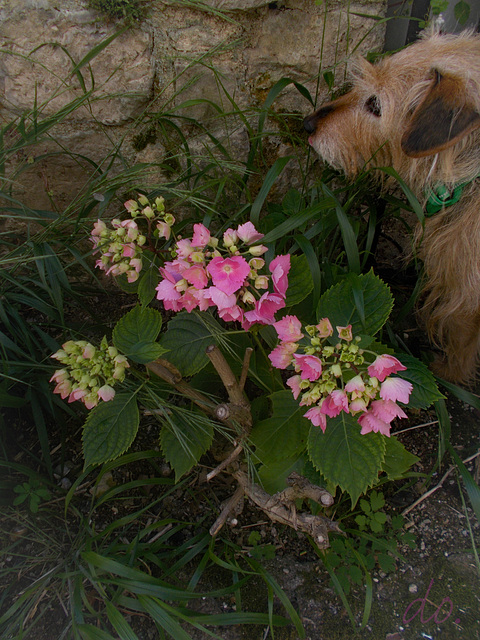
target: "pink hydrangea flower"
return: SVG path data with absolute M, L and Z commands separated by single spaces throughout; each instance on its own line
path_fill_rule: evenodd
M 408 404 L 410 394 L 413 388 L 411 383 L 399 377 L 387 377 L 381 385 L 379 395 L 384 400 L 389 400 L 395 402 L 399 401 L 404 404 Z
M 371 377 L 376 377 L 381 382 L 383 382 L 387 376 L 400 371 L 406 370 L 406 368 L 398 359 L 391 355 L 385 354 L 377 357 L 375 361 L 368 367 L 368 372 Z
M 264 234 L 258 232 L 250 221 L 248 221 L 238 227 L 236 232 L 239 239 L 247 244 L 251 244 L 256 242 L 260 240 Z
M 211 301 L 212 304 L 216 305 L 219 310 L 226 309 L 230 308 L 236 304 L 236 297 L 233 293 L 229 295 L 218 287 L 212 286 L 204 291 L 204 298 Z
M 182 272 L 182 276 L 192 285 L 197 289 L 202 289 L 206 287 L 208 283 L 208 276 L 203 266 L 198 264 L 194 264 L 186 269 Z
M 274 326 L 281 341 L 288 342 L 298 342 L 304 335 L 301 330 L 302 324 L 300 320 L 296 316 L 290 315 L 286 315 L 280 320 L 274 323 Z
M 98 391 L 98 397 L 100 397 L 103 401 L 107 402 L 111 400 L 112 400 L 115 395 L 115 390 L 110 386 L 106 384 L 101 387 Z
M 84 389 L 78 388 L 73 390 L 70 394 L 68 399 L 68 403 L 70 403 L 76 401 L 76 400 L 80 400 L 86 396 L 88 392 Z
M 340 326 L 336 327 L 338 334 L 339 338 L 344 340 L 347 341 L 351 341 L 353 338 L 352 329 L 352 325 L 348 325 L 344 327 Z
M 227 247 L 235 246 L 238 240 L 238 236 L 236 231 L 230 228 L 224 232 L 223 237 L 223 242 L 226 248 Z
M 244 315 L 243 309 L 237 305 L 232 306 L 224 309 L 219 309 L 219 317 L 223 320 L 227 322 L 242 322 Z
M 333 333 L 333 328 L 329 319 L 328 318 L 324 318 L 320 320 L 320 322 L 315 326 L 318 330 L 318 336 L 321 338 L 325 338 L 329 337 L 334 334 Z
M 245 313 L 245 320 L 242 326 L 246 330 L 255 323 L 266 324 L 273 324 L 275 320 L 274 316 L 276 312 L 285 306 L 285 302 L 284 297 L 276 293 L 265 292 L 255 304 L 255 309 Z
M 182 294 L 176 289 L 175 282 L 169 279 L 165 278 L 156 286 L 157 295 L 157 299 L 163 301 L 164 303 L 168 301 L 178 301 L 181 297 Z
M 323 401 L 321 405 L 320 410 L 326 415 L 330 417 L 335 417 L 339 415 L 342 410 L 349 414 L 349 408 L 348 399 L 345 391 L 338 389 L 330 393 Z
M 301 378 L 299 375 L 295 375 L 291 377 L 286 381 L 287 386 L 289 386 L 292 391 L 294 397 L 296 400 L 301 392 L 300 382 L 301 384 Z
M 320 427 L 325 434 L 327 424 L 326 421 L 326 417 L 319 407 L 311 407 L 304 415 L 304 417 L 310 420 L 314 426 Z
M 176 251 L 177 257 L 185 259 L 194 251 L 192 244 L 190 239 L 182 239 L 177 241 L 176 246 Z
M 163 221 L 159 221 L 156 226 L 160 238 L 163 238 L 168 241 L 171 235 L 171 226 L 165 222 Z
M 345 386 L 345 391 L 352 394 L 352 398 L 356 398 L 361 396 L 361 395 L 365 390 L 365 384 L 363 379 L 361 375 L 357 375 L 349 381 Z
M 293 355 L 296 350 L 298 345 L 295 343 L 287 342 L 283 342 L 278 345 L 274 349 L 268 356 L 274 367 L 281 369 L 285 369 L 292 363 L 292 359 Z
M 376 400 L 371 403 L 370 410 L 374 415 L 384 421 L 389 423 L 395 418 L 407 418 L 407 416 L 403 410 L 394 402 L 390 400 Z
M 317 380 L 322 375 L 322 362 L 317 356 L 311 355 L 294 354 L 296 364 L 295 369 L 300 372 L 301 378 L 313 381 Z
M 193 236 L 191 240 L 191 245 L 194 247 L 202 248 L 206 246 L 209 242 L 211 238 L 210 231 L 202 224 L 195 224 L 193 228 L 194 232 Z
M 244 258 L 240 256 L 234 256 L 227 258 L 215 257 L 208 264 L 207 269 L 212 278 L 213 284 L 228 295 L 232 294 L 241 288 L 250 272 L 250 267 Z
M 269 269 L 272 274 L 272 280 L 275 293 L 285 296 L 288 286 L 288 274 L 290 270 L 290 254 L 278 256 L 272 260 L 269 266 Z
M 367 403 L 365 399 L 361 398 L 357 398 L 353 400 L 352 400 L 349 405 L 349 409 L 351 414 L 354 414 L 362 412 L 362 413 L 367 411 Z
M 70 380 L 66 379 L 58 382 L 54 389 L 54 393 L 60 394 L 61 398 L 64 399 L 68 397 L 72 391 L 72 384 Z M 55 380 L 54 379 L 53 375 L 51 380 Z
M 390 424 L 385 422 L 373 414 L 372 412 L 368 411 L 359 417 L 358 421 L 362 428 L 361 431 L 361 435 L 364 435 L 370 432 L 377 432 L 381 433 L 386 436 L 390 437 Z

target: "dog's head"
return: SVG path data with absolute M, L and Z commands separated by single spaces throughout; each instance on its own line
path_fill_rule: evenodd
M 480 78 L 480 40 L 476 52 L 476 70 L 469 68 L 468 56 L 456 61 L 452 66 L 452 53 L 442 55 L 437 38 L 430 47 L 428 39 L 375 65 L 362 61 L 358 66 L 352 90 L 341 97 L 324 105 L 304 120 L 304 127 L 310 135 L 309 142 L 315 150 L 325 161 L 352 176 L 366 166 L 392 166 L 405 175 L 415 159 L 426 158 L 453 148 L 459 143 L 464 145 L 468 135 L 480 126 L 479 92 Z

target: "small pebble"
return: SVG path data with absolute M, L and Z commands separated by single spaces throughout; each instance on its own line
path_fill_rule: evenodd
M 416 584 L 412 584 L 410 585 L 409 586 L 409 592 L 413 594 L 418 592 L 418 588 Z

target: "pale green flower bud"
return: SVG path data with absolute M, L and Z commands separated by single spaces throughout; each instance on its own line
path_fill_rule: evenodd
M 267 247 L 263 245 L 257 245 L 249 247 L 249 253 L 254 256 L 257 257 L 262 255 L 268 251 L 268 247 Z
M 139 195 L 138 200 L 139 203 L 144 207 L 150 204 L 149 201 L 147 197 L 143 195 Z
M 155 214 L 151 206 L 147 206 L 142 210 L 142 214 L 148 219 L 153 219 L 155 216 Z
M 254 283 L 254 287 L 257 289 L 267 289 L 268 287 L 269 280 L 268 276 L 257 276 L 255 279 Z
M 118 354 L 118 350 L 113 346 L 109 346 L 107 350 L 108 354 L 111 358 L 115 358 Z
M 165 207 L 164 206 L 164 198 L 161 196 L 160 196 L 155 199 L 155 205 L 157 209 L 159 212 L 163 212 Z
M 143 246 L 146 242 L 146 237 L 143 235 L 138 235 L 136 242 L 139 247 Z
M 334 364 L 330 366 L 330 370 L 333 375 L 337 378 L 341 377 L 342 375 L 342 369 L 341 365 L 337 364 Z
M 264 267 L 265 263 L 266 262 L 262 259 L 257 257 L 254 257 L 248 261 L 248 263 L 251 269 L 256 271 L 261 269 Z
M 255 304 L 256 299 L 254 295 L 249 291 L 245 291 L 243 295 L 242 296 L 242 302 L 246 304 L 252 305 Z
M 204 262 L 205 258 L 205 257 L 202 251 L 193 251 L 189 256 L 192 262 L 196 264 L 200 264 Z

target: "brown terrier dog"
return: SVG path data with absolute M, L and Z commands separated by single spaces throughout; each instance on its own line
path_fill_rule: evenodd
M 352 177 L 365 168 L 393 167 L 426 207 L 427 211 L 437 211 L 417 234 L 419 254 L 424 263 L 425 277 L 421 312 L 431 341 L 443 349 L 444 357 L 434 365 L 438 374 L 454 382 L 468 381 L 474 376 L 480 348 L 480 35 L 465 32 L 457 36 L 434 33 L 374 65 L 362 60 L 357 63 L 352 91 L 325 105 L 304 120 L 310 144 L 325 161 Z

